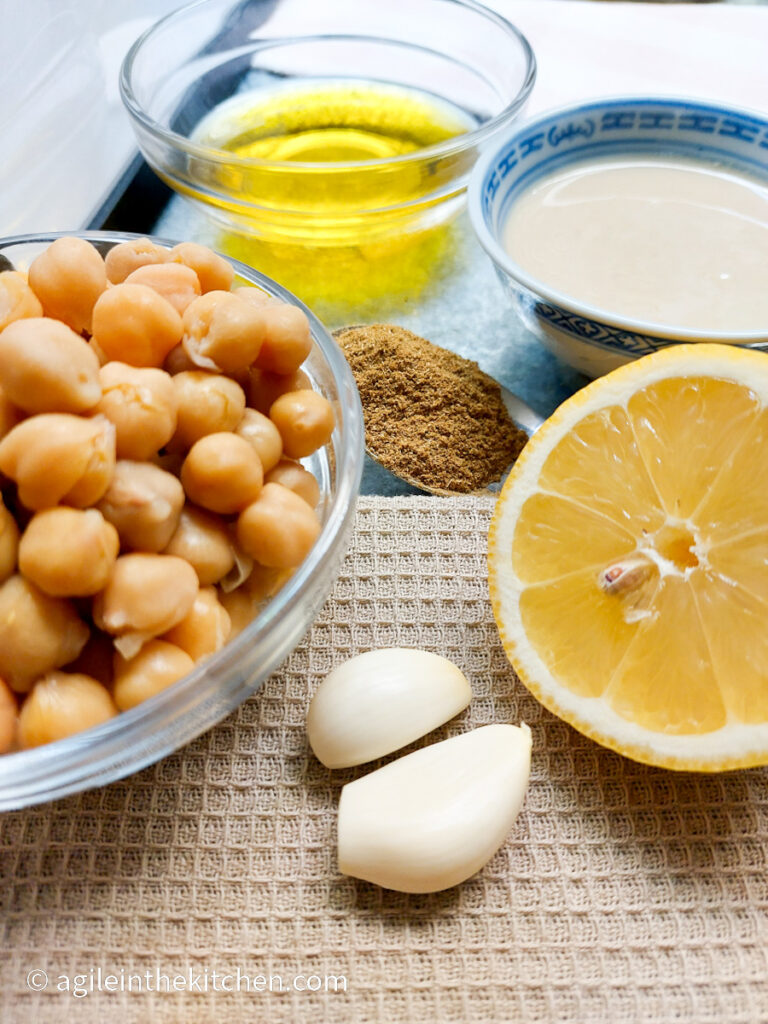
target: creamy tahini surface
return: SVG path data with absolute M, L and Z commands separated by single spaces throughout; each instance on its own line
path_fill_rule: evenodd
M 608 159 L 570 166 L 535 183 L 516 200 L 504 228 L 503 243 L 510 256 L 527 272 L 546 285 L 570 297 L 616 315 L 695 330 L 733 332 L 768 331 L 768 189 L 765 185 L 718 166 L 675 158 Z

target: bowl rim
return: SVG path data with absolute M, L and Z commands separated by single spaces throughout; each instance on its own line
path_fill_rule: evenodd
M 494 24 L 521 48 L 525 64 L 523 82 L 514 98 L 494 117 L 476 129 L 412 152 L 393 157 L 368 160 L 328 162 L 310 161 L 277 161 L 239 156 L 230 152 L 200 144 L 161 125 L 146 113 L 136 98 L 131 79 L 136 60 L 144 44 L 170 21 L 188 14 L 193 9 L 222 2 L 220 0 L 196 0 L 158 19 L 138 37 L 127 52 L 120 69 L 119 89 L 122 100 L 130 116 L 150 134 L 189 156 L 214 163 L 246 168 L 286 168 L 295 171 L 314 171 L 321 169 L 327 172 L 359 171 L 368 168 L 372 170 L 453 155 L 481 142 L 515 117 L 527 101 L 536 80 L 537 66 L 534 51 L 526 36 L 507 18 L 476 0 L 440 0 L 472 11 Z M 330 35 L 316 33 L 303 38 L 344 39 L 357 37 L 337 33 Z M 290 37 L 270 39 L 270 45 L 285 43 Z
M 0 811 L 50 800 L 112 781 L 145 768 L 214 726 L 214 721 L 194 722 L 194 728 L 180 739 L 167 736 L 174 722 L 203 708 L 217 694 L 241 695 L 231 705 L 230 712 L 257 689 L 236 672 L 243 651 L 269 637 L 271 624 L 313 597 L 305 590 L 316 569 L 345 542 L 355 509 L 364 460 L 362 408 L 352 372 L 335 340 L 309 308 L 282 285 L 239 260 L 222 254 L 243 279 L 302 309 L 309 318 L 314 343 L 319 347 L 337 386 L 339 403 L 352 398 L 352 406 L 344 404 L 342 421 L 335 426 L 336 490 L 318 539 L 304 561 L 265 608 L 230 642 L 170 687 L 108 721 L 66 738 L 39 747 L 0 754 Z M 119 242 L 145 238 L 169 247 L 179 243 L 163 237 L 113 231 L 75 230 L 55 232 L 34 232 L 0 238 L 0 253 L 11 244 L 49 243 L 60 237 L 80 237 L 93 242 Z M 273 666 L 276 653 L 267 645 L 265 660 L 271 674 L 288 655 L 281 655 Z M 165 743 L 156 742 L 162 734 Z
M 686 328 L 625 316 L 581 301 L 574 297 L 549 286 L 526 271 L 510 257 L 490 228 L 483 209 L 482 196 L 486 177 L 502 151 L 528 132 L 565 116 L 574 116 L 625 105 L 685 107 L 727 115 L 733 115 L 754 121 L 768 129 L 768 113 L 746 107 L 725 105 L 719 101 L 698 97 L 663 94 L 617 94 L 559 106 L 525 119 L 496 140 L 495 145 L 482 153 L 471 173 L 468 189 L 468 207 L 470 220 L 480 243 L 499 270 L 530 291 L 567 312 L 632 333 L 668 340 L 687 342 L 704 342 L 762 347 L 768 339 L 768 326 L 762 331 L 711 331 Z M 588 155 L 574 158 L 574 163 L 590 160 Z M 768 188 L 768 157 L 765 163 Z

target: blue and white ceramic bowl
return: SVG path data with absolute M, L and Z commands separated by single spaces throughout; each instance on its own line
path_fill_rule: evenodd
M 728 334 L 672 328 L 655 323 L 621 317 L 566 296 L 526 273 L 505 251 L 501 242 L 505 222 L 517 197 L 536 180 L 572 163 L 608 156 L 667 154 L 714 163 L 768 182 L 768 118 L 749 112 L 692 100 L 636 97 L 599 100 L 561 109 L 528 121 L 505 134 L 478 160 L 469 185 L 469 214 L 480 241 L 494 263 L 500 278 L 523 322 L 547 347 L 573 367 L 594 378 L 626 362 L 676 342 L 702 341 L 768 347 L 768 324 L 764 332 Z

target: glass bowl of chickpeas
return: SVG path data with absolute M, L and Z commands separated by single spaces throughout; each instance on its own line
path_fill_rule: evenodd
M 355 383 L 339 348 L 317 318 L 286 289 L 253 269 L 198 245 L 117 233 L 91 232 L 0 239 L 0 811 L 45 801 L 111 781 L 151 764 L 214 725 L 254 692 L 300 641 L 331 589 L 348 542 L 363 462 L 363 421 Z

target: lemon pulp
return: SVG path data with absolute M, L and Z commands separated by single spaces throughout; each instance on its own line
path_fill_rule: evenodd
M 767 748 L 757 753 L 746 749 L 750 726 L 763 731 L 768 720 L 768 464 L 768 403 L 750 387 L 749 374 L 740 372 L 744 358 L 766 373 L 763 354 L 727 352 L 722 361 L 734 360 L 737 379 L 695 372 L 695 365 L 720 346 L 699 346 L 689 375 L 670 374 L 643 386 L 641 362 L 616 372 L 639 386 L 574 420 L 550 445 L 536 434 L 530 445 L 544 444 L 538 477 L 525 480 L 525 465 L 500 496 L 491 543 L 491 588 L 494 607 L 510 658 L 537 695 L 582 730 L 639 759 L 676 766 L 717 767 L 768 761 L 768 730 L 759 741 Z M 508 513 L 515 521 L 507 527 L 508 549 L 498 544 L 498 525 Z M 685 348 L 662 354 L 668 365 L 688 361 Z M 711 759 L 696 741 L 718 735 Z M 528 493 L 508 512 L 516 485 Z M 610 375 L 586 389 L 610 389 Z M 508 591 L 515 591 L 511 617 Z M 676 757 L 675 737 L 684 740 Z M 667 737 L 655 752 L 657 737 Z

